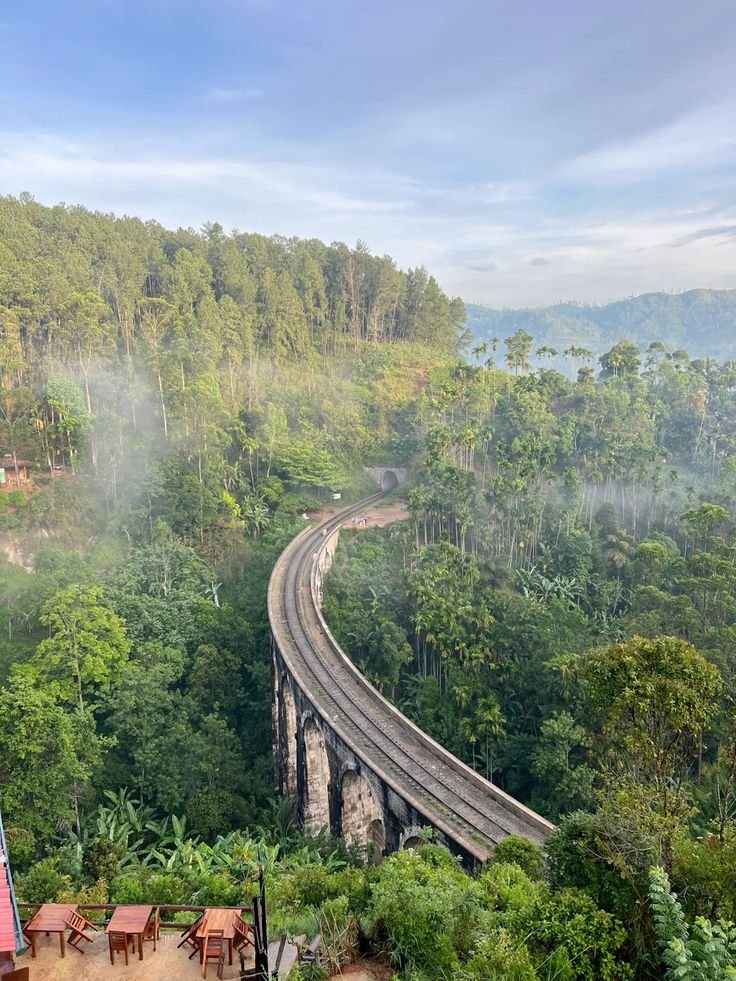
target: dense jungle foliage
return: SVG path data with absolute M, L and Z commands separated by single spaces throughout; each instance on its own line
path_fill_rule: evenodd
M 20 899 L 237 904 L 249 900 L 259 861 L 266 868 L 273 929 L 324 932 L 333 968 L 361 947 L 385 952 L 403 978 L 595 979 L 727 977 L 734 956 L 732 927 L 736 865 L 736 734 L 732 703 L 736 586 L 732 532 L 736 490 L 736 368 L 621 341 L 601 358 L 599 378 L 581 354 L 570 378 L 546 367 L 531 372 L 532 339 L 523 329 L 511 333 L 498 355 L 479 344 L 473 365 L 458 358 L 465 340 L 462 303 L 446 297 L 424 269 L 402 272 L 365 248 L 235 233 L 211 225 L 199 233 L 65 207 L 46 208 L 26 198 L 0 198 L 0 454 L 7 481 L 0 500 L 0 743 L 0 800 Z M 265 595 L 270 567 L 311 509 L 339 490 L 347 501 L 370 491 L 364 464 L 410 464 L 407 521 L 347 536 L 331 579 L 325 609 L 340 639 L 375 684 L 469 764 L 560 823 L 542 855 L 528 842 L 508 839 L 482 874 L 471 878 L 427 833 L 427 843 L 375 865 L 340 842 L 302 837 L 272 793 L 269 663 Z
M 408 493 L 408 521 L 346 536 L 327 583 L 325 613 L 336 636 L 367 676 L 425 730 L 486 776 L 560 824 L 548 848 L 547 876 L 554 885 L 581 888 L 626 928 L 629 961 L 641 975 L 661 976 L 647 898 L 650 868 L 662 867 L 682 894 L 688 914 L 734 918 L 736 818 L 734 679 L 736 636 L 736 365 L 673 357 L 657 343 L 642 356 L 632 342 L 620 342 L 600 358 L 600 375 L 581 365 L 575 382 L 550 369 L 528 370 L 533 338 L 521 329 L 506 340 L 507 372 L 486 364 L 460 364 L 434 372 L 416 404 L 423 465 Z
M 0 767 L 3 811 L 17 859 L 57 842 L 83 842 L 107 793 L 127 787 L 158 812 L 186 817 L 205 838 L 255 821 L 271 793 L 272 775 L 265 589 L 273 560 L 303 522 L 302 511 L 335 491 L 363 493 L 365 462 L 405 453 L 403 417 L 431 367 L 456 350 L 462 335 L 463 305 L 447 298 L 423 269 L 400 273 L 389 259 L 372 257 L 365 248 L 225 233 L 214 225 L 200 234 L 61 206 L 47 209 L 27 197 L 0 199 L 0 448 L 6 483 L 0 502 L 0 523 L 7 562 L 0 567 Z

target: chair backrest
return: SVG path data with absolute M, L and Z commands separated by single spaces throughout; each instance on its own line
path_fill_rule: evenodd
M 123 932 L 112 931 L 114 932 L 108 932 L 108 936 L 110 945 L 113 950 L 126 950 L 128 938 L 126 934 Z
M 233 931 L 233 944 L 236 950 L 240 953 L 245 947 L 254 945 L 255 938 L 253 934 L 253 929 L 251 924 L 243 921 L 239 915 L 235 914 L 232 921 Z
M 205 951 L 211 951 L 218 954 L 224 945 L 224 931 L 220 929 L 207 931 L 205 935 Z
M 85 928 L 89 928 L 95 931 L 98 930 L 96 926 L 77 912 L 71 912 L 65 919 L 65 923 L 76 932 L 83 932 Z
M 83 917 L 79 914 L 72 911 L 65 919 L 64 923 L 76 932 L 80 932 L 83 930 L 85 921 Z

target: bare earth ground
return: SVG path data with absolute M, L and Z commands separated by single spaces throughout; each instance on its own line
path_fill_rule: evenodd
M 393 501 L 386 504 L 380 504 L 366 509 L 360 516 L 366 519 L 366 527 L 384 527 L 398 520 L 408 520 L 411 516 L 409 511 L 402 508 L 403 501 Z M 339 506 L 326 505 L 318 509 L 308 512 L 310 518 L 318 523 L 331 517 L 341 509 Z M 355 528 L 350 518 L 345 522 L 344 527 Z
M 144 943 L 144 961 L 138 961 L 138 955 L 129 953 L 129 964 L 126 968 L 123 954 L 116 954 L 114 966 L 110 964 L 107 938 L 104 933 L 97 934 L 92 944 L 86 944 L 84 955 L 67 946 L 65 959 L 60 958 L 58 936 L 54 934 L 47 938 L 43 936 L 38 938 L 37 957 L 32 959 L 29 950 L 17 960 L 17 967 L 30 967 L 30 981 L 106 981 L 110 979 L 124 979 L 128 981 L 194 981 L 202 975 L 197 956 L 188 961 L 189 947 L 177 949 L 180 938 L 179 932 L 163 932 L 154 953 L 151 943 Z M 240 977 L 239 959 L 237 953 L 233 953 L 233 966 L 225 965 L 223 979 L 236 979 Z M 207 973 L 209 979 L 217 978 L 216 964 L 210 962 Z M 248 948 L 246 967 L 252 967 L 252 948 Z
M 150 943 L 144 944 L 144 960 L 139 962 L 137 954 L 129 954 L 129 964 L 126 968 L 122 954 L 117 954 L 114 966 L 110 964 L 107 939 L 103 932 L 97 935 L 93 943 L 86 945 L 84 955 L 68 947 L 65 958 L 60 958 L 57 934 L 38 938 L 37 958 L 32 959 L 29 951 L 17 959 L 17 967 L 30 966 L 30 981 L 104 981 L 116 979 L 127 981 L 195 981 L 202 976 L 197 957 L 188 960 L 189 948 L 176 949 L 181 936 L 174 932 L 162 933 L 155 954 Z M 347 977 L 352 981 L 389 981 L 393 974 L 392 970 L 380 961 L 371 959 L 346 966 L 341 974 L 332 977 Z M 223 976 L 224 981 L 240 978 L 238 955 L 234 954 L 232 967 L 226 964 Z M 209 964 L 207 975 L 209 979 L 216 979 L 216 964 Z M 251 948 L 245 964 L 247 969 L 253 966 Z
M 343 968 L 341 975 L 333 975 L 328 981 L 333 981 L 342 977 L 347 977 L 351 981 L 389 981 L 394 976 L 394 972 L 388 965 L 377 959 L 360 959 L 357 963 L 349 965 Z

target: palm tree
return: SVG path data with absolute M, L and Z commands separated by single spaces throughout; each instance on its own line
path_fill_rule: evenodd
M 480 701 L 475 715 L 476 731 L 479 737 L 485 737 L 486 775 L 486 779 L 492 782 L 493 768 L 493 745 L 492 740 L 504 734 L 506 720 L 501 711 L 498 701 L 494 695 L 490 695 Z

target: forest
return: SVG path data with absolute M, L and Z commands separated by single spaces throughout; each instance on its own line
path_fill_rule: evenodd
M 736 365 L 623 339 L 595 361 L 578 352 L 561 373 L 524 328 L 469 350 L 463 307 L 422 268 L 404 271 L 367 248 L 233 232 L 211 225 L 196 233 L 66 206 L 44 207 L 27 196 L 0 199 L 0 555 L 0 799 L 20 899 L 233 905 L 250 898 L 259 862 L 265 867 L 273 928 L 323 931 L 334 968 L 359 948 L 387 957 L 400 978 L 530 979 L 727 978 L 736 966 L 736 717 L 733 700 L 736 617 Z M 270 567 L 311 510 L 337 492 L 350 501 L 371 491 L 364 465 L 409 462 L 406 521 L 345 535 L 328 582 L 324 611 L 339 640 L 372 682 L 450 751 L 558 824 L 543 853 L 522 839 L 507 838 L 486 868 L 472 877 L 433 839 L 378 863 L 325 834 L 308 839 L 294 825 L 287 801 L 273 800 L 266 588 Z
M 600 305 L 564 302 L 547 307 L 524 309 L 499 309 L 477 304 L 466 304 L 468 328 L 478 341 L 487 341 L 494 337 L 502 339 L 521 328 L 532 333 L 538 346 L 555 347 L 561 356 L 569 346 L 590 349 L 596 358 L 621 339 L 634 338 L 643 349 L 656 342 L 664 343 L 672 351 L 685 351 L 694 356 L 726 361 L 735 357 L 734 330 L 736 323 L 736 290 L 692 289 L 681 293 L 663 292 L 647 293 Z

